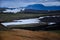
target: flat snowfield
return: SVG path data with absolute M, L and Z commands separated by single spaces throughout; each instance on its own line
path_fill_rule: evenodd
M 50 32 L 44 31 L 33 31 L 25 30 L 17 29 L 13 29 L 9 31 L 0 31 L 0 40 L 60 40 L 60 34 Z
M 19 25 L 30 24 L 39 23 L 40 19 L 39 21 L 38 18 L 33 18 L 35 19 L 25 19 L 19 20 L 15 20 L 12 22 L 0 23 L 5 26 L 12 25 Z

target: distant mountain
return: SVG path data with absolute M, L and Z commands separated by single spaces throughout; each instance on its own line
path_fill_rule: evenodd
M 21 12 L 28 13 L 47 13 L 49 11 L 45 10 L 38 10 L 30 9 L 26 9 L 23 11 Z
M 28 9 L 39 10 L 60 10 L 60 6 L 45 6 L 41 4 L 32 4 L 34 5 L 29 5 L 25 8 Z
M 15 13 L 20 12 L 21 8 L 12 8 L 4 7 L 0 7 L 0 12 L 8 13 L 6 12 Z
M 60 11 L 60 6 L 45 6 L 41 4 L 32 4 L 34 5 L 29 5 L 25 8 L 24 12 L 29 12 L 40 13 L 44 13 L 51 12 L 52 10 L 52 12 L 56 11 L 56 12 Z
M 17 8 L 12 8 L 4 7 L 0 7 L 0 9 L 8 9 L 13 10 Z
M 52 13 L 53 13 L 57 12 L 55 13 L 60 12 L 60 6 L 45 6 L 41 4 L 31 4 L 33 5 L 29 5 L 25 7 L 13 8 L 4 7 L 0 7 L 0 11 L 11 12 L 18 12 L 16 11 L 21 12 L 27 12 L 32 13 L 30 12 L 39 13 L 49 13 L 47 12 Z

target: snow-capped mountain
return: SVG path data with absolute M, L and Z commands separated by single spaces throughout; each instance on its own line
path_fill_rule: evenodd
M 22 12 L 20 11 L 25 12 L 33 12 L 38 13 L 36 12 L 41 13 L 43 12 L 46 13 L 49 11 L 59 11 L 60 10 L 60 6 L 45 6 L 41 4 L 31 4 L 33 5 L 29 5 L 25 7 L 13 8 L 3 8 L 7 10 L 3 11 L 4 12 L 15 12 L 13 13 Z
M 1 9 L 0 7 L 1 10 L 0 11 L 3 10 L 5 11 L 3 11 L 4 13 L 9 12 L 16 13 L 21 11 L 22 9 L 22 11 L 26 8 L 22 7 L 14 8 L 2 7 Z
M 5 9 L 7 10 L 2 12 L 11 12 L 16 13 L 20 11 L 20 9 L 11 9 L 13 10 L 9 9 Z

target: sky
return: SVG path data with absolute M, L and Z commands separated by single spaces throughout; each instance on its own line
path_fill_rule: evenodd
M 60 0 L 0 0 L 0 7 L 4 7 L 15 8 L 21 7 L 25 7 L 32 4 L 43 4 L 45 6 L 54 6 L 52 5 L 56 6 L 60 6 Z

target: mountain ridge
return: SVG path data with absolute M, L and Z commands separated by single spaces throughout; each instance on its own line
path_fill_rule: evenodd
M 29 9 L 40 10 L 60 10 L 60 6 L 45 6 L 41 4 L 32 4 L 34 5 L 29 5 L 24 9 Z

